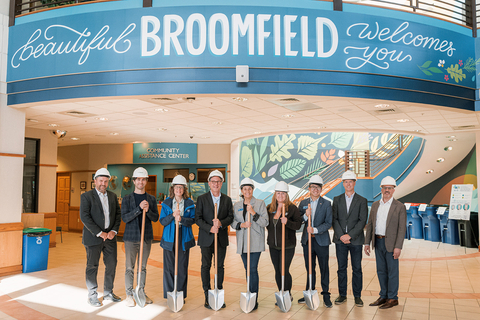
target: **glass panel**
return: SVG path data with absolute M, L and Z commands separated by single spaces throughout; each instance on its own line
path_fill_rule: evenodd
M 26 138 L 25 141 L 24 151 L 26 156 L 24 160 L 23 187 L 22 195 L 23 199 L 23 212 L 29 212 L 36 213 L 38 208 L 38 204 L 37 193 L 38 193 L 37 186 L 38 182 L 39 140 L 35 139 L 30 139 Z

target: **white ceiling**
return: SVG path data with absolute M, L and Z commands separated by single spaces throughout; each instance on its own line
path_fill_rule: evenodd
M 59 146 L 91 144 L 146 142 L 189 142 L 201 144 L 228 144 L 236 140 L 242 140 L 249 137 L 292 132 L 367 131 L 409 133 L 424 137 L 440 134 L 451 134 L 455 132 L 472 132 L 480 127 L 477 113 L 430 105 L 382 100 L 317 96 L 245 95 L 246 101 L 237 101 L 235 95 L 196 95 L 194 101 L 186 98 L 190 96 L 139 96 L 115 98 L 78 99 L 16 105 L 10 107 L 22 110 L 26 115 L 26 126 L 41 129 L 58 129 L 67 131 L 66 137 L 59 140 Z M 392 113 L 376 114 L 383 109 L 374 107 L 380 104 L 388 104 L 387 109 L 393 109 Z M 83 112 L 89 115 L 80 117 L 64 113 L 71 111 Z M 154 111 L 160 108 L 169 110 L 165 112 Z M 49 127 L 49 124 L 58 124 L 57 128 Z M 470 126 L 458 131 L 458 126 Z M 282 101 L 282 99 L 296 99 L 296 101 Z M 109 118 L 103 122 L 95 118 Z M 401 119 L 408 119 L 408 122 L 397 122 Z M 299 108 L 303 111 L 294 111 Z

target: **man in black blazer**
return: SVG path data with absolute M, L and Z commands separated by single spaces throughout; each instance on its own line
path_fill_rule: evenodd
M 96 171 L 94 178 L 95 188 L 81 195 L 80 213 L 80 217 L 84 226 L 83 231 L 82 242 L 86 249 L 87 258 L 86 277 L 86 283 L 88 291 L 88 303 L 93 306 L 98 307 L 102 305 L 97 297 L 97 276 L 100 257 L 102 251 L 105 267 L 104 290 L 103 300 L 110 300 L 118 303 L 122 299 L 113 293 L 113 285 L 115 276 L 117 260 L 117 242 L 116 235 L 119 229 L 121 218 L 121 210 L 115 193 L 107 190 L 110 174 L 107 169 L 102 168 Z
M 224 180 L 222 173 L 218 170 L 214 170 L 209 174 L 208 181 L 210 191 L 198 197 L 195 214 L 195 222 L 199 227 L 198 240 L 198 244 L 201 248 L 202 259 L 201 272 L 202 285 L 205 295 L 205 307 L 211 309 L 208 302 L 208 292 L 211 288 L 210 281 L 210 271 L 212 263 L 212 257 L 214 254 L 214 234 L 218 234 L 218 244 L 217 253 L 218 254 L 217 265 L 217 281 L 218 289 L 223 289 L 224 271 L 224 261 L 228 244 L 228 227 L 233 221 L 233 206 L 231 198 L 220 191 Z M 217 219 L 214 219 L 214 204 L 217 203 Z M 225 308 L 225 303 L 221 308 Z
M 354 190 L 357 178 L 354 172 L 350 171 L 346 171 L 342 176 L 343 185 L 346 192 L 334 198 L 333 205 L 333 227 L 334 231 L 333 242 L 335 243 L 338 269 L 337 273 L 338 279 L 339 297 L 335 300 L 335 304 L 343 304 L 347 299 L 347 274 L 348 254 L 350 251 L 352 270 L 352 288 L 356 306 L 363 307 L 363 302 L 361 298 L 361 293 L 363 285 L 363 276 L 361 263 L 362 259 L 362 252 L 364 240 L 364 228 L 366 224 L 368 213 L 367 199 L 357 194 Z

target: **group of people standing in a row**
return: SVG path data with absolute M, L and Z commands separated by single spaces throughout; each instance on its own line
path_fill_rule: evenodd
M 347 265 L 349 252 L 351 257 L 353 294 L 356 306 L 363 306 L 361 295 L 363 285 L 362 250 L 370 256 L 370 243 L 376 250 L 377 274 L 381 288 L 378 299 L 369 305 L 387 309 L 398 305 L 399 269 L 398 259 L 400 255 L 406 229 L 406 207 L 392 197 L 397 183 L 392 177 L 385 177 L 381 183 L 382 198 L 372 204 L 369 219 L 367 200 L 355 192 L 356 175 L 348 170 L 341 176 L 345 192 L 334 198 L 333 205 L 321 195 L 324 180 L 318 175 L 312 176 L 308 182 L 309 198 L 303 199 L 298 207 L 289 200 L 289 185 L 282 181 L 276 184 L 271 203 L 267 207 L 263 201 L 253 197 L 254 183 L 250 178 L 242 179 L 240 187 L 242 199 L 234 204 L 231 198 L 220 191 L 225 178 L 219 170 L 213 170 L 207 179 L 210 191 L 198 197 L 196 207 L 188 194 L 186 178 L 180 175 L 173 179 L 168 198 L 163 202 L 159 215 L 155 198 L 145 191 L 149 174 L 141 166 L 133 172 L 134 192 L 125 196 L 120 207 L 115 194 L 107 190 L 110 175 L 107 169 L 101 168 L 95 174 L 95 189 L 81 195 L 80 215 L 84 225 L 83 241 L 87 254 L 86 283 L 88 290 L 88 304 L 98 307 L 102 305 L 97 296 L 97 273 L 100 256 L 103 251 L 105 265 L 104 300 L 122 301 L 112 292 L 117 260 L 117 249 L 116 236 L 122 218 L 126 225 L 123 237 L 126 257 L 125 285 L 127 306 L 135 306 L 133 283 L 135 263 L 139 255 L 142 224 L 142 212 L 146 212 L 141 278 L 137 286 L 144 292 L 146 277 L 146 268 L 153 238 L 152 222 L 159 221 L 165 227 L 160 245 L 163 249 L 163 279 L 164 299 L 174 288 L 174 260 L 178 259 L 177 289 L 187 298 L 189 251 L 196 244 L 191 227 L 195 222 L 199 227 L 197 244 L 201 247 L 201 273 L 202 285 L 205 295 L 205 307 L 210 309 L 207 291 L 211 289 L 210 271 L 214 254 L 214 236 L 218 234 L 217 263 L 218 276 L 217 281 L 218 289 L 223 289 L 224 273 L 224 262 L 228 244 L 228 226 L 237 231 L 237 249 L 247 270 L 247 230 L 250 229 L 250 276 L 249 291 L 258 295 L 259 287 L 258 262 L 267 242 L 275 274 L 276 287 L 281 291 L 282 240 L 285 248 L 284 271 L 284 291 L 291 291 L 292 281 L 290 270 L 297 242 L 296 233 L 305 223 L 301 239 L 307 271 L 309 259 L 308 240 L 311 239 L 312 289 L 307 279 L 306 289 L 315 290 L 316 278 L 316 262 L 320 265 L 321 293 L 325 307 L 332 307 L 329 289 L 329 230 L 333 225 L 338 271 L 338 285 L 339 295 L 333 303 L 342 305 L 347 299 Z M 179 221 L 178 238 L 175 237 L 175 221 Z M 175 239 L 178 239 L 178 257 L 175 256 Z M 285 227 L 285 235 L 282 239 L 282 223 Z M 311 228 L 305 224 L 311 217 Z M 153 301 L 145 294 L 147 304 Z M 306 303 L 303 297 L 297 303 Z M 265 229 L 269 233 L 265 242 Z M 218 210 L 215 219 L 215 204 Z M 259 306 L 256 301 L 254 311 Z

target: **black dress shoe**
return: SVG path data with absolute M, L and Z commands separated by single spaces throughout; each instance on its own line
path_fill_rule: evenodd
M 221 308 L 226 308 L 226 304 L 224 303 Z
M 205 300 L 204 307 L 211 310 L 212 309 L 209 304 L 207 300 L 206 302 Z
M 340 305 L 344 303 L 345 301 L 346 303 L 347 297 L 345 296 L 340 296 L 336 298 L 335 303 L 336 305 Z
M 251 310 L 253 311 L 258 309 L 258 302 L 256 302 L 254 308 Z
M 103 300 L 109 300 L 115 302 L 120 302 L 121 300 L 121 298 L 113 293 L 114 292 L 112 292 L 108 294 L 103 296 Z
M 380 306 L 386 303 L 387 301 L 387 299 L 382 298 L 378 298 L 377 300 L 372 303 L 369 304 L 369 306 Z
M 88 298 L 88 301 L 89 305 L 93 306 L 94 307 L 101 307 L 102 305 L 100 301 L 99 301 L 97 297 L 91 297 L 93 298 Z
M 388 299 L 386 303 L 384 303 L 381 307 L 380 305 L 379 309 L 386 309 L 391 308 L 398 305 L 398 300 L 392 299 Z
M 329 295 L 324 295 L 323 298 L 325 307 L 330 308 L 334 307 L 333 306 Z

